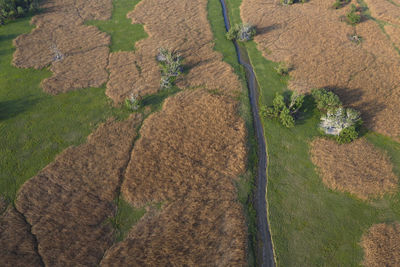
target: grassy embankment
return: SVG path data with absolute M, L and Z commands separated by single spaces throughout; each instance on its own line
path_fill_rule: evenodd
M 30 32 L 34 27 L 29 24 L 31 17 L 27 17 L 10 22 L 4 26 L 0 26 L 0 122 L 0 195 L 12 201 L 15 199 L 16 192 L 23 183 L 36 174 L 66 148 L 72 145 L 78 145 L 85 142 L 88 135 L 96 128 L 98 124 L 110 117 L 121 119 L 125 118 L 131 113 L 126 107 L 114 108 L 111 100 L 105 96 L 105 85 L 100 88 L 88 88 L 54 96 L 44 93 L 40 87 L 40 82 L 51 75 L 50 70 L 19 69 L 11 66 L 12 56 L 15 49 L 12 44 L 12 40 L 21 34 Z M 142 25 L 134 25 L 125 17 L 127 12 L 131 11 L 139 1 L 115 0 L 112 19 L 108 21 L 91 21 L 90 24 L 97 25 L 103 30 L 110 34 L 112 39 L 111 51 L 124 51 L 133 50 L 135 42 L 147 36 Z M 111 220 L 118 230 L 117 239 L 121 240 L 130 227 L 144 214 L 145 209 L 132 209 L 122 198 L 118 198 L 118 211 L 116 217 Z M 153 111 L 159 109 L 164 98 L 177 91 L 173 89 L 143 98 L 143 105 L 150 106 Z
M 375 223 L 396 221 L 400 221 L 400 194 L 385 197 L 381 200 L 376 200 L 369 203 L 357 199 L 350 195 L 330 190 L 324 186 L 316 172 L 309 155 L 309 142 L 314 138 L 320 135 L 317 129 L 319 114 L 314 108 L 312 103 L 308 103 L 303 117 L 294 128 L 288 129 L 281 126 L 278 122 L 267 119 L 263 120 L 268 150 L 269 161 L 267 174 L 268 178 L 267 198 L 269 206 L 269 217 L 273 239 L 279 266 L 357 266 L 362 262 L 363 253 L 359 243 L 362 233 Z M 254 41 L 245 45 L 258 80 L 260 91 L 260 105 L 271 105 L 275 93 L 285 91 L 287 87 L 287 80 L 278 75 L 274 69 L 276 63 L 266 60 L 258 50 Z M 392 159 L 395 173 L 400 177 L 400 145 L 386 137 L 378 134 L 368 132 L 365 137 L 371 142 L 381 149 L 386 150 Z M 241 21 L 239 8 L 242 0 L 227 0 L 232 23 L 237 23 Z
M 257 156 L 257 144 L 255 138 L 251 110 L 245 78 L 244 71 L 241 65 L 237 62 L 237 57 L 233 43 L 225 38 L 225 34 L 226 32 L 222 15 L 222 9 L 219 0 L 208 0 L 208 17 L 214 37 L 214 49 L 223 55 L 223 60 L 233 67 L 241 82 L 243 87 L 242 93 L 239 97 L 240 103 L 240 114 L 245 121 L 248 134 L 248 161 L 247 172 L 242 176 L 237 184 L 238 192 L 238 198 L 244 208 L 248 227 L 249 237 L 249 242 L 248 261 L 250 266 L 255 266 L 255 261 L 256 243 L 255 239 L 257 230 L 256 227 L 256 216 L 252 201 L 254 185 L 254 178 L 257 172 L 256 168 L 258 159 Z

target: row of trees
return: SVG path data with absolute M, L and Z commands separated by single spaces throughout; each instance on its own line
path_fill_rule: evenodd
M 38 0 L 0 0 L 0 25 L 4 24 L 6 20 L 24 16 L 26 14 L 30 12 L 32 13 L 37 11 L 38 9 Z

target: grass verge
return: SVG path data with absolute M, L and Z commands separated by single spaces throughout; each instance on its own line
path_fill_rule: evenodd
M 268 177 L 268 187 L 267 198 L 269 206 L 269 217 L 271 230 L 278 262 L 278 266 L 359 266 L 362 260 L 363 253 L 359 243 L 362 233 L 375 223 L 400 220 L 399 194 L 385 197 L 380 200 L 375 200 L 368 203 L 356 199 L 348 194 L 333 191 L 324 186 L 316 172 L 309 155 L 309 142 L 320 134 L 316 128 L 319 121 L 319 115 L 310 102 L 295 128 L 289 129 L 282 127 L 278 122 L 270 120 L 263 120 L 269 160 L 267 173 Z M 260 105 L 271 105 L 275 93 L 285 91 L 287 87 L 287 79 L 280 76 L 275 71 L 276 63 L 266 60 L 258 50 L 254 41 L 245 45 L 259 83 L 260 97 Z M 394 165 L 399 166 L 400 154 L 400 148 L 398 144 L 385 137 L 372 133 L 367 133 L 366 137 L 378 147 L 387 151 L 391 157 Z M 232 24 L 240 22 L 240 8 L 241 0 L 228 0 L 227 3 Z M 399 175 L 399 167 L 395 167 L 395 172 Z

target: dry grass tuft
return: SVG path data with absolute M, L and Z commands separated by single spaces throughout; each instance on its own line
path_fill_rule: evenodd
M 293 66 L 289 88 L 306 93 L 313 88 L 327 87 L 332 89 L 339 94 L 343 101 L 362 112 L 364 121 L 369 128 L 377 132 L 394 137 L 400 136 L 400 118 L 398 114 L 400 102 L 400 56 L 376 22 L 369 20 L 363 21 L 354 28 L 344 22 L 340 22 L 340 17 L 347 13 L 350 5 L 338 10 L 330 8 L 333 2 L 322 0 L 311 1 L 305 4 L 288 7 L 280 5 L 279 1 L 273 0 L 260 1 L 256 0 L 243 0 L 241 11 L 242 19 L 256 26 L 259 34 L 254 39 L 263 55 L 268 59 L 278 62 L 288 62 Z M 358 45 L 350 41 L 348 37 L 355 33 L 363 38 L 362 43 Z M 380 1 L 390 4 L 385 0 Z
M 111 15 L 112 5 L 112 1 L 108 0 L 94 1 L 95 0 L 85 1 L 81 0 L 77 1 L 71 0 L 64 1 L 58 0 L 46 1 L 41 7 L 45 10 L 42 14 L 35 16 L 31 22 L 37 26 L 31 33 L 21 35 L 13 41 L 16 48 L 14 55 L 13 63 L 16 67 L 27 68 L 32 67 L 38 69 L 50 65 L 50 69 L 53 73 L 53 77 L 43 80 L 42 85 L 44 91 L 52 94 L 56 94 L 76 89 L 101 86 L 107 81 L 108 75 L 106 68 L 108 61 L 110 38 L 107 34 L 100 32 L 96 27 L 83 25 L 85 20 L 96 19 L 109 19 Z
M 177 84 L 180 88 L 188 87 L 206 87 L 211 90 L 216 89 L 230 93 L 241 90 L 239 82 L 230 65 L 222 61 L 222 55 L 213 50 L 213 35 L 207 17 L 207 0 L 189 1 L 157 0 L 146 0 L 139 3 L 132 12 L 128 13 L 128 17 L 132 19 L 133 23 L 142 23 L 149 37 L 136 43 L 136 52 L 119 52 L 111 54 L 109 67 L 110 79 L 107 85 L 106 94 L 116 102 L 121 102 L 131 93 L 149 94 L 158 90 L 160 85 L 160 69 L 156 61 L 156 56 L 160 47 L 178 51 L 184 58 L 185 68 L 189 70 L 188 74 L 180 78 Z
M 98 264 L 104 253 L 112 244 L 114 240 L 113 229 L 106 220 L 114 215 L 115 207 L 113 201 L 116 196 L 123 170 L 128 162 L 130 150 L 137 131 L 136 126 L 141 120 L 140 115 L 121 122 L 109 121 L 98 128 L 88 139 L 87 143 L 67 149 L 37 175 L 24 184 L 17 195 L 16 206 L 21 211 L 32 226 L 32 232 L 37 238 L 39 245 L 39 250 L 45 264 L 49 266 L 70 266 L 79 264 L 87 266 L 92 266 Z
M 10 205 L 5 212 L 0 215 L 0 265 L 6 267 L 31 266 L 41 266 L 41 261 L 39 256 L 36 251 L 34 238 L 31 234 L 29 225 L 25 222 L 23 217 Z
M 393 266 L 400 266 L 400 224 L 396 222 L 392 224 L 376 224 L 371 227 L 368 232 L 364 234 L 362 238 L 361 245 L 363 247 L 365 255 L 363 264 L 368 267 Z
M 320 138 L 314 140 L 311 144 L 311 158 L 313 163 L 318 167 L 322 177 L 323 182 L 331 189 L 348 192 L 357 196 L 362 199 L 366 199 L 372 197 L 379 197 L 386 193 L 391 193 L 397 190 L 398 179 L 392 171 L 393 167 L 388 156 L 384 153 L 378 150 L 364 139 L 359 139 L 349 144 L 339 145 L 333 140 L 329 140 Z
M 200 264 L 204 266 L 215 265 L 219 266 L 246 265 L 246 228 L 241 205 L 237 200 L 237 194 L 234 184 L 235 178 L 245 170 L 245 126 L 241 118 L 237 116 L 237 102 L 226 96 L 213 95 L 201 90 L 183 92 L 166 100 L 162 111 L 151 115 L 144 123 L 140 131 L 141 138 L 136 142 L 122 188 L 123 195 L 133 206 L 140 206 L 150 202 L 166 202 L 161 212 L 145 218 L 133 228 L 126 239 L 109 250 L 102 262 L 102 266 L 123 266 L 129 264 L 140 266 L 162 266 L 169 265 L 182 266 L 186 265 L 191 266 Z

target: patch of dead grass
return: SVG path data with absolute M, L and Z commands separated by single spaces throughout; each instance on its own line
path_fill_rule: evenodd
M 340 17 L 347 13 L 350 5 L 338 10 L 331 8 L 332 2 L 321 0 L 311 1 L 301 5 L 283 6 L 276 0 L 259 1 L 255 0 L 244 0 L 241 7 L 242 20 L 256 25 L 258 33 L 255 39 L 259 49 L 266 58 L 277 62 L 285 61 L 293 66 L 289 88 L 303 92 L 308 92 L 313 88 L 319 88 L 323 87 L 332 89 L 340 95 L 346 105 L 350 105 L 362 112 L 365 123 L 371 130 L 393 137 L 400 136 L 400 119 L 398 113 L 400 102 L 400 56 L 390 41 L 374 21 L 370 20 L 363 21 L 354 28 L 344 22 L 340 22 Z M 358 45 L 349 40 L 349 36 L 354 35 L 354 29 L 363 39 L 362 43 Z
M 362 237 L 361 246 L 363 247 L 365 256 L 364 257 L 364 265 L 368 267 L 391 266 L 400 266 L 400 224 L 396 222 L 391 224 L 386 224 L 382 223 L 373 225 Z
M 110 79 L 107 85 L 106 94 L 117 103 L 121 102 L 132 93 L 138 93 L 142 95 L 156 92 L 160 86 L 160 68 L 156 61 L 156 56 L 160 47 L 178 51 L 184 58 L 185 68 L 189 70 L 187 75 L 182 76 L 177 83 L 180 88 L 193 87 L 206 87 L 211 90 L 216 89 L 229 93 L 240 91 L 240 84 L 230 65 L 222 61 L 222 55 L 213 50 L 213 35 L 207 17 L 207 0 L 193 1 L 153 0 L 146 0 L 139 3 L 132 12 L 127 15 L 135 23 L 143 24 L 149 37 L 136 43 L 136 52 L 120 52 L 111 54 L 109 67 Z M 142 71 L 137 71 L 139 66 Z
M 183 92 L 166 100 L 161 111 L 150 116 L 144 123 L 140 131 L 141 138 L 136 142 L 122 187 L 123 197 L 136 207 L 151 202 L 167 202 L 159 214 L 148 216 L 132 228 L 128 236 L 124 241 L 113 246 L 106 254 L 102 266 L 123 266 L 129 264 L 141 266 L 191 266 L 195 265 L 210 266 L 242 266 L 246 264 L 246 228 L 241 205 L 237 200 L 237 193 L 234 183 L 237 176 L 244 172 L 246 151 L 245 144 L 245 124 L 237 114 L 237 102 L 226 96 L 213 95 L 201 90 Z
M 39 256 L 36 251 L 34 238 L 31 234 L 29 225 L 25 222 L 23 217 L 10 205 L 5 212 L 0 215 L 0 265 L 6 267 L 29 266 L 41 266 L 41 261 Z
M 14 40 L 14 44 L 16 48 L 13 59 L 13 63 L 16 67 L 25 68 L 33 68 L 40 69 L 50 65 L 50 69 L 53 73 L 53 76 L 42 81 L 43 90 L 51 94 L 56 94 L 82 88 L 93 87 L 99 87 L 107 81 L 108 75 L 106 68 L 108 61 L 110 38 L 107 34 L 99 31 L 96 27 L 83 25 L 85 20 L 94 19 L 109 19 L 111 15 L 112 5 L 112 0 L 106 0 L 96 1 L 92 0 L 86 1 L 81 0 L 77 1 L 71 0 L 64 1 L 58 0 L 46 1 L 41 7 L 45 9 L 42 14 L 35 16 L 31 22 L 37 26 L 31 33 L 21 35 Z
M 391 23 L 400 25 L 400 6 L 398 6 L 394 4 L 387 0 L 365 0 L 366 4 L 367 4 L 372 16 L 377 19 Z
M 98 264 L 104 253 L 112 244 L 114 240 L 113 229 L 107 219 L 115 214 L 114 200 L 122 178 L 122 173 L 129 159 L 129 155 L 133 140 L 136 136 L 136 126 L 141 120 L 140 116 L 136 116 L 122 122 L 109 121 L 101 126 L 92 134 L 88 138 L 88 142 L 77 147 L 71 147 L 66 150 L 36 176 L 27 181 L 18 192 L 16 206 L 32 226 L 32 232 L 37 238 L 39 251 L 42 256 L 44 263 L 48 266 L 69 266 L 76 265 L 93 266 Z
M 392 172 L 393 167 L 388 156 L 384 153 L 378 150 L 371 144 L 362 138 L 347 144 L 341 145 L 333 140 L 318 138 L 311 143 L 311 157 L 312 161 L 318 168 L 324 182 L 329 188 L 353 194 L 362 199 L 366 199 L 372 197 L 379 197 L 386 193 L 391 193 L 397 190 L 398 177 Z

